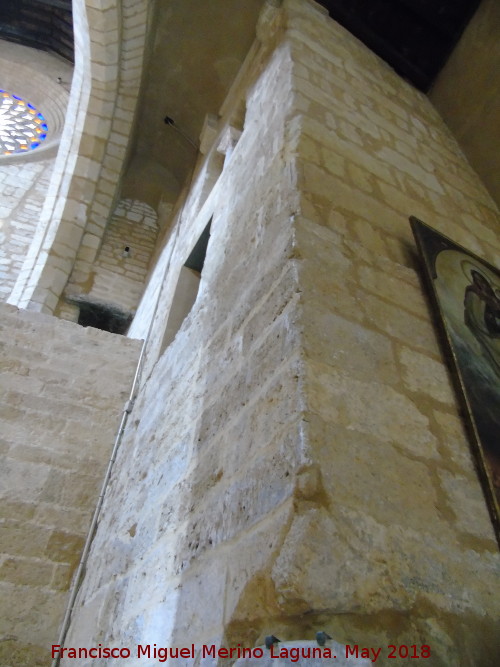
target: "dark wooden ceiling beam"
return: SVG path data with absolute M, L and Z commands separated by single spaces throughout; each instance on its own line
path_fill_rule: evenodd
M 328 10 L 331 17 L 345 27 L 394 68 L 400 75 L 409 80 L 421 90 L 427 91 L 449 56 L 467 23 L 479 5 L 481 0 L 318 0 Z
M 410 13 L 424 20 L 437 34 L 441 34 L 454 43 L 458 38 L 474 13 L 477 9 L 481 0 L 454 0 L 454 3 L 447 0 L 396 0 Z
M 71 62 L 74 58 L 74 46 L 72 12 L 71 0 L 0 0 L 0 38 L 22 44 L 37 49 L 55 52 Z
M 31 0 L 32 3 L 36 5 L 43 5 L 52 7 L 64 10 L 72 13 L 72 0 Z

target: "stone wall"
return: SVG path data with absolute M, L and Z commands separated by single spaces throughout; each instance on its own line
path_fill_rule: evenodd
M 258 28 L 261 39 L 237 84 L 247 92 L 244 130 L 210 195 L 202 199 L 197 181 L 179 211 L 131 331 L 150 332 L 145 378 L 104 507 L 66 646 L 111 646 L 216 644 L 254 646 L 272 632 L 284 640 L 310 639 L 322 628 L 341 642 L 385 649 L 377 664 L 389 665 L 387 645 L 431 646 L 431 667 L 496 665 L 500 556 L 420 282 L 408 217 L 414 214 L 491 261 L 499 261 L 498 212 L 428 100 L 405 83 L 311 1 L 285 0 L 280 11 L 267 6 L 267 21 Z M 172 342 L 161 355 L 163 334 L 180 270 L 210 218 L 211 234 L 197 300 Z M 82 665 L 105 665 L 104 660 L 80 661 Z M 233 111 L 242 101 L 235 95 Z
M 20 272 L 36 230 L 47 193 L 62 129 L 68 100 L 68 91 L 72 76 L 72 65 L 49 53 L 0 40 L 0 57 L 1 87 L 21 97 L 36 106 L 46 118 L 49 128 L 47 137 L 37 149 L 27 154 L 0 156 L 0 301 L 7 301 Z
M 498 210 L 426 97 L 405 84 L 384 64 L 332 21 L 315 19 L 305 4 L 291 3 L 295 98 L 300 132 L 298 159 L 301 216 L 296 220 L 296 242 L 301 290 L 306 403 L 304 435 L 311 464 L 309 494 L 300 502 L 270 577 L 282 595 L 278 608 L 283 615 L 296 614 L 298 628 L 312 610 L 335 638 L 347 643 L 358 641 L 367 646 L 425 644 L 432 646 L 432 665 L 494 665 L 500 649 L 493 629 L 500 613 L 499 599 L 490 592 L 499 585 L 500 566 L 498 546 L 433 326 L 420 279 L 420 267 L 407 217 L 414 214 L 498 266 L 500 246 Z M 392 664 L 386 655 L 377 664 Z M 413 664 L 411 659 L 396 664 Z
M 0 303 L 0 366 L 2 373 L 1 411 L 0 416 L 2 546 L 0 556 L 0 664 L 30 667 L 49 664 L 50 644 L 56 642 L 65 607 L 71 577 L 78 562 L 125 402 L 128 398 L 140 346 L 139 342 L 26 311 Z
M 496 204 L 500 207 L 500 147 L 498 111 L 500 104 L 500 50 L 498 46 L 500 31 L 500 4 L 495 0 L 483 0 L 452 54 L 438 76 L 429 94 L 430 98 L 445 120 L 458 140 L 467 157 L 484 182 Z
M 53 159 L 17 164 L 0 164 L 0 218 L 1 222 L 0 235 L 0 301 L 6 301 L 10 294 L 23 264 L 36 229 L 48 186 L 53 166 Z
M 135 312 L 143 292 L 149 267 L 155 248 L 158 232 L 157 216 L 154 210 L 143 202 L 129 199 L 120 201 L 111 218 L 105 232 L 100 250 L 91 273 L 90 281 L 84 294 L 89 300 L 120 307 L 124 311 Z M 71 294 L 72 287 L 79 293 L 78 287 L 70 284 L 66 293 Z M 93 254 L 94 250 L 88 249 Z
M 118 199 L 118 190 L 132 133 L 135 110 L 142 77 L 151 8 L 144 0 L 127 0 L 121 3 L 101 0 L 75 0 L 73 7 L 75 43 L 75 70 L 64 130 L 50 186 L 36 235 L 9 301 L 17 306 L 52 313 L 56 308 L 70 275 L 75 283 L 86 285 L 101 243 L 106 226 Z
M 301 431 L 297 318 L 298 298 L 297 276 L 293 256 L 293 218 L 296 202 L 294 171 L 284 149 L 290 138 L 283 119 L 292 108 L 291 61 L 288 46 L 282 45 L 272 56 L 265 71 L 249 94 L 246 124 L 251 130 L 243 135 L 208 199 L 201 205 L 196 187 L 183 208 L 159 262 L 167 270 L 164 282 L 156 275 L 150 289 L 159 297 L 158 308 L 145 307 L 141 312 L 157 312 L 144 378 L 151 374 L 141 393 L 124 446 L 127 453 L 121 460 L 106 500 L 102 528 L 113 533 L 113 548 L 103 550 L 100 533 L 93 544 L 92 567 L 82 592 L 66 646 L 85 646 L 113 635 L 119 644 L 128 645 L 147 637 L 147 642 L 179 642 L 180 635 L 221 640 L 225 624 L 234 614 L 249 578 L 256 585 L 275 549 L 293 508 L 294 470 L 301 465 Z M 172 343 L 157 359 L 179 271 L 212 216 L 211 234 L 197 300 Z M 136 319 L 134 332 L 142 325 Z

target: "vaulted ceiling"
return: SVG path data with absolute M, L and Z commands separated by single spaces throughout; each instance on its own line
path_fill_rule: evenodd
M 0 0 L 0 39 L 16 42 L 36 49 L 54 52 L 72 62 L 73 58 L 72 0 Z
M 156 6 L 155 31 L 139 113 L 135 146 L 136 154 L 146 156 L 171 174 L 179 184 L 183 182 L 193 163 L 196 151 L 181 135 L 162 122 L 166 115 L 173 118 L 177 126 L 196 144 L 206 113 L 217 114 L 229 87 L 254 39 L 257 18 L 265 0 L 153 0 Z M 343 25 L 386 61 L 402 76 L 423 91 L 427 91 L 438 74 L 481 0 L 321 0 L 331 17 Z M 71 0 L 0 0 L 0 38 L 51 51 L 72 61 Z
M 320 0 L 320 4 L 328 9 L 330 16 L 342 24 L 391 65 L 400 74 L 422 90 L 427 90 L 444 64 L 466 25 L 479 4 L 481 0 Z M 0 38 L 18 42 L 39 49 L 53 51 L 72 61 L 71 0 L 2 0 L 0 8 Z M 200 39 L 206 33 L 204 24 L 199 23 L 196 11 L 192 15 L 191 27 L 198 29 Z M 185 17 L 188 22 L 192 4 L 188 2 Z M 240 3 L 240 10 L 232 6 L 233 11 L 244 11 L 244 3 Z M 215 2 L 198 4 L 219 4 Z

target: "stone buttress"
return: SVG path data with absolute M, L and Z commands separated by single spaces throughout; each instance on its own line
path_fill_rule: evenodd
M 200 202 L 197 178 L 174 223 L 132 327 L 136 335 L 152 326 L 142 387 L 108 493 L 66 646 L 184 646 L 208 644 L 255 646 L 271 633 L 285 640 L 313 639 L 317 630 L 325 630 L 339 642 L 385 648 L 377 664 L 392 664 L 387 645 L 431 646 L 429 665 L 494 665 L 498 651 L 494 629 L 499 617 L 499 559 L 498 548 L 420 282 L 408 217 L 414 214 L 493 262 L 499 251 L 497 210 L 427 98 L 413 89 L 313 3 L 286 0 L 258 32 L 261 41 L 237 83 L 246 99 L 244 130 L 207 198 Z M 172 341 L 163 351 L 162 338 L 182 267 L 210 220 L 210 234 L 197 300 Z

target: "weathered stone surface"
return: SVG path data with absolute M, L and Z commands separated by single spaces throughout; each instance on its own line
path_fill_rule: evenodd
M 1 432 L 6 445 L 1 468 L 2 486 L 2 563 L 0 569 L 2 632 L 4 636 L 15 636 L 2 664 L 11 665 L 37 664 L 40 656 L 47 660 L 48 641 L 55 640 L 62 617 L 71 576 L 78 562 L 125 398 L 129 390 L 139 346 L 139 342 L 88 329 L 0 303 L 1 327 L 2 404 L 7 408 L 2 414 Z
M 400 360 L 404 367 L 404 379 L 405 383 L 411 391 L 419 391 L 431 396 L 435 400 L 445 404 L 449 404 L 453 405 L 455 402 L 455 396 L 449 380 L 448 374 L 442 363 L 434 360 L 420 353 L 411 350 L 407 348 L 402 348 L 400 354 Z
M 245 129 L 207 199 L 203 200 L 203 166 L 163 251 L 131 331 L 146 331 L 153 316 L 144 387 L 135 408 L 135 425 L 127 433 L 91 556 L 96 571 L 90 573 L 79 596 L 80 624 L 76 618 L 67 641 L 93 641 L 110 633 L 132 643 L 150 641 L 182 645 L 191 632 L 195 642 L 253 646 L 274 628 L 286 638 L 307 636 L 317 619 L 342 641 L 372 646 L 432 644 L 436 666 L 460 655 L 448 641 L 461 642 L 464 616 L 483 638 L 499 610 L 488 589 L 498 583 L 498 561 L 492 530 L 456 415 L 456 409 L 414 264 L 407 211 L 436 218 L 438 226 L 458 213 L 457 203 L 446 195 L 444 170 L 448 159 L 459 160 L 433 109 L 308 3 L 286 0 L 281 20 L 289 26 L 268 62 L 258 60 L 237 85 L 248 87 Z M 197 300 L 170 345 L 159 356 L 165 317 L 173 298 L 178 269 L 213 213 L 211 235 Z M 103 632 L 89 619 L 98 611 L 114 617 Z M 464 594 L 463 583 L 474 566 L 479 575 Z M 387 649 L 378 664 L 391 664 Z M 491 640 L 484 655 L 495 655 Z
M 345 372 L 333 370 L 326 366 L 310 362 L 308 377 L 310 389 L 309 399 L 311 408 L 324 418 L 344 425 L 347 429 L 357 431 L 384 441 L 392 442 L 416 455 L 421 454 L 432 457 L 436 446 L 436 439 L 430 431 L 428 420 L 413 401 L 403 393 L 379 382 L 369 382 L 352 379 Z
M 304 305 L 304 318 L 306 322 L 315 322 L 314 332 L 311 327 L 306 327 L 304 334 L 304 348 L 308 357 L 314 360 L 319 360 L 335 369 L 347 371 L 351 377 L 363 380 L 370 381 L 376 378 L 380 383 L 395 384 L 400 380 L 393 351 L 393 345 L 388 338 L 357 323 L 352 322 L 331 312 L 330 304 L 319 303 L 315 300 L 309 300 Z M 332 295 L 332 302 L 336 299 Z
M 490 202 L 430 104 L 307 0 L 286 0 L 270 12 L 268 29 L 259 26 L 266 43 L 255 46 L 221 113 L 212 148 L 206 145 L 189 191 L 161 226 L 166 231 L 130 334 L 149 338 L 141 388 L 113 471 L 66 645 L 123 644 L 256 646 L 272 631 L 284 640 L 312 636 L 322 626 L 344 644 L 372 647 L 432 646 L 432 666 L 497 665 L 499 552 L 418 277 L 408 216 L 412 212 L 478 251 L 488 242 L 492 254 L 499 250 Z M 28 653 L 52 631 L 77 552 L 95 475 L 106 459 L 102 437 L 130 370 L 135 347 L 99 332 L 74 335 L 75 326 L 39 315 L 6 312 L 5 370 L 12 382 L 3 407 L 3 451 L 16 484 L 4 508 L 13 550 L 3 562 L 4 588 L 16 622 L 34 625 Z M 134 95 L 117 88 L 116 6 L 111 0 L 96 52 L 109 58 L 108 67 L 98 64 L 88 126 L 100 135 L 95 143 L 84 129 L 84 151 L 64 205 L 72 227 L 60 230 L 58 241 L 77 253 L 72 284 L 135 302 L 147 263 L 145 255 L 126 265 L 117 248 L 123 230 L 134 230 L 145 209 L 124 211 L 103 235 L 131 122 Z M 180 270 L 211 219 L 211 233 L 195 303 L 168 344 L 163 337 Z M 236 125 L 243 131 L 226 163 L 215 157 L 218 133 Z M 120 73 L 136 91 L 141 54 L 135 36 L 120 51 L 136 63 Z M 145 20 L 144 4 L 127 0 L 122 7 L 130 28 L 136 12 Z M 62 281 L 69 257 L 51 257 L 49 263 Z M 47 586 L 34 586 L 27 564 L 34 562 Z M 40 325 L 51 345 L 30 345 Z M 25 476 L 39 478 L 25 494 L 18 490 Z M 23 577 L 30 589 L 30 605 L 19 594 Z M 129 276 L 130 294 L 122 295 L 120 278 Z M 87 236 L 79 250 L 74 246 L 85 223 Z M 92 265 L 102 237 L 104 242 L 92 277 Z M 50 290 L 51 272 L 37 286 Z M 377 664 L 392 665 L 387 649 Z M 144 250 L 151 251 L 152 236 L 144 235 Z M 85 661 L 81 667 L 105 665 L 106 661 Z M 104 108 L 108 116 L 100 127 L 97 119 Z M 43 605 L 51 618 L 41 626 Z M 100 48 L 112 34 L 109 52 Z

